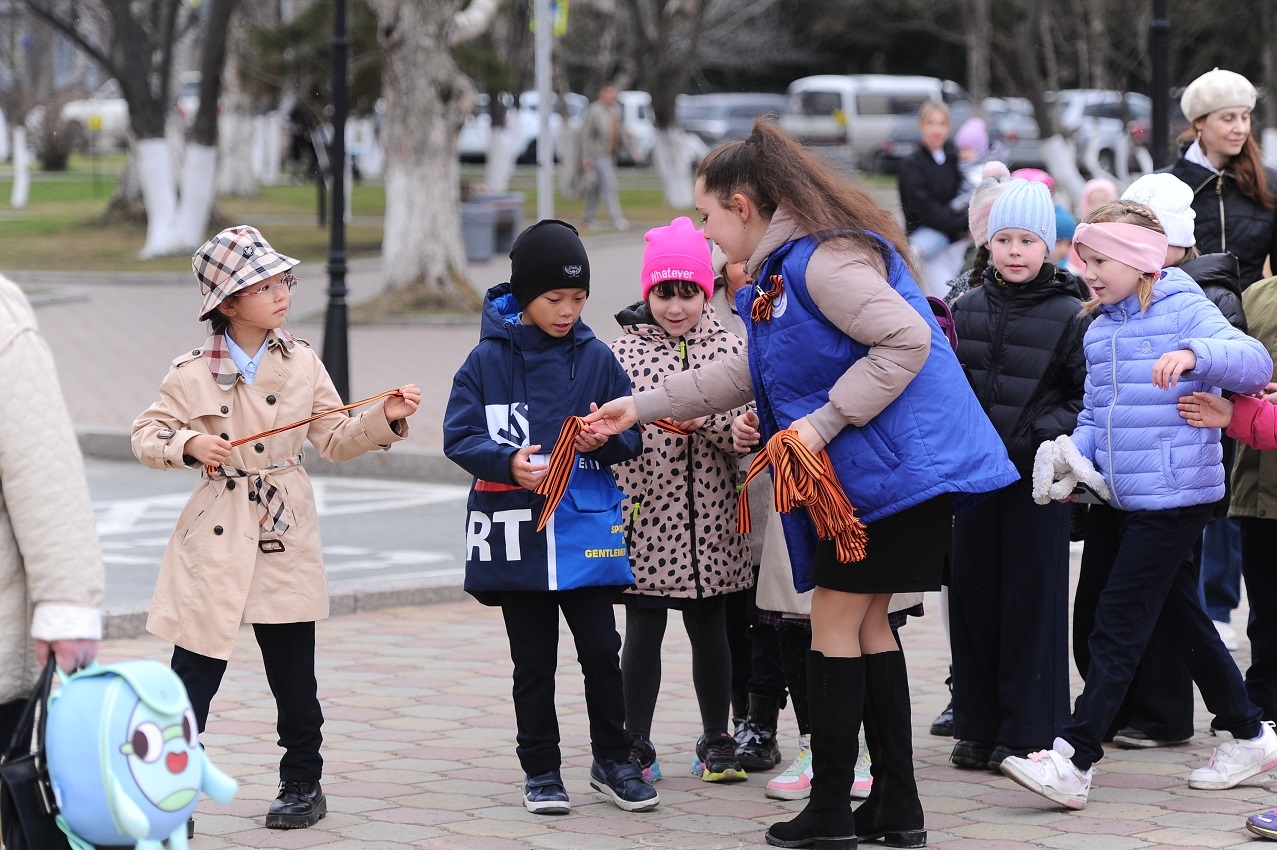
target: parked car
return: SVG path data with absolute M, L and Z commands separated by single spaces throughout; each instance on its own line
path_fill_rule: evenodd
M 540 130 L 539 103 L 539 94 L 535 89 L 521 92 L 518 99 L 518 107 L 513 120 L 519 131 L 519 162 L 523 164 L 532 164 L 537 162 L 537 142 Z M 570 129 L 576 129 L 582 122 L 590 101 L 585 96 L 570 92 L 565 95 L 565 102 Z M 558 140 L 562 131 L 562 117 L 556 108 L 550 114 L 550 131 L 557 147 Z M 506 121 L 510 121 L 508 112 Z
M 780 126 L 804 144 L 824 146 L 836 156 L 857 163 L 870 157 L 896 126 L 901 116 L 916 116 L 920 105 L 930 98 L 950 103 L 970 100 L 966 91 L 956 83 L 932 77 L 865 74 L 848 76 L 824 75 L 800 78 L 788 86 L 786 111 L 781 117 Z
M 1047 94 L 1047 100 L 1058 105 L 1061 130 L 1072 133 L 1078 153 L 1080 166 L 1086 168 L 1081 161 L 1093 139 L 1098 139 L 1098 160 L 1101 168 L 1110 173 L 1115 173 L 1116 158 L 1119 142 L 1123 135 L 1128 136 L 1130 154 L 1128 166 L 1134 168 L 1137 164 L 1134 154 L 1136 147 L 1146 143 L 1151 125 L 1152 106 L 1150 98 L 1140 93 L 1090 89 L 1071 89 Z
M 649 163 L 656 139 L 656 131 L 652 115 L 651 96 L 647 91 L 628 90 L 617 92 L 617 102 L 621 108 L 621 120 L 623 141 L 617 153 L 618 164 L 645 165 Z
M 697 135 L 710 149 L 724 142 L 747 138 L 758 116 L 769 114 L 779 117 L 785 111 L 787 100 L 783 94 L 737 92 L 678 96 L 676 103 L 676 116 L 679 124 L 686 130 Z
M 126 147 L 130 127 L 128 107 L 117 80 L 111 79 L 104 83 L 86 99 L 70 101 L 62 108 L 61 116 L 66 125 L 66 131 L 81 139 L 91 140 L 98 150 L 108 150 Z M 101 123 L 94 131 L 94 117 Z

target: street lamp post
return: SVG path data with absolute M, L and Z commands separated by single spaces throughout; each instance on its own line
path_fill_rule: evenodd
M 1155 168 L 1162 168 L 1170 164 L 1169 139 L 1169 50 L 1168 41 L 1169 25 L 1166 0 L 1153 0 L 1153 12 L 1150 28 L 1149 46 L 1151 63 L 1152 101 L 1151 153 Z
M 334 0 L 335 12 L 332 45 L 332 142 L 329 160 L 332 179 L 330 230 L 330 242 L 326 269 L 329 276 L 328 297 L 322 359 L 341 399 L 347 403 L 350 399 L 349 376 L 347 289 L 346 285 L 347 259 L 344 212 L 345 208 L 345 129 L 348 107 L 347 61 L 349 45 L 347 29 L 347 0 Z

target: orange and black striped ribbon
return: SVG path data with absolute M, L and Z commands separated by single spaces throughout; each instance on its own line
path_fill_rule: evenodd
M 784 288 L 782 275 L 770 275 L 770 280 L 773 285 L 771 289 L 760 293 L 751 306 L 751 319 L 755 324 L 771 320 L 774 302 L 783 294 Z
M 254 441 L 272 436 L 310 423 L 326 416 L 351 410 L 383 398 L 402 396 L 402 391 L 398 389 L 391 389 L 362 400 L 354 402 L 316 414 L 308 418 L 253 435 L 235 440 L 231 442 L 232 448 Z M 217 465 L 206 465 L 206 469 L 210 475 L 216 474 Z
M 774 435 L 751 463 L 739 497 L 738 530 L 747 535 L 751 529 L 748 501 L 748 484 L 770 466 L 772 470 L 774 497 L 777 511 L 788 514 L 797 506 L 807 507 L 820 539 L 831 539 L 835 542 L 836 556 L 840 562 L 849 563 L 862 560 L 866 553 L 867 532 L 839 483 L 827 451 L 814 454 L 804 445 L 794 429 L 786 429 Z
M 542 531 L 564 495 L 575 467 L 576 457 L 575 441 L 579 434 L 587 428 L 583 418 L 573 415 L 565 420 L 558 439 L 549 458 L 545 475 L 533 491 L 547 497 L 537 525 L 537 532 Z
M 657 419 L 648 424 L 661 429 L 681 436 L 689 436 L 692 432 L 685 429 L 671 420 L 667 419 Z

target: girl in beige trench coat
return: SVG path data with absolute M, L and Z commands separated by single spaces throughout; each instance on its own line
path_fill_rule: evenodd
M 148 467 L 198 469 L 202 475 L 167 545 L 147 625 L 149 631 L 175 644 L 172 665 L 188 690 L 201 734 L 242 622 L 252 624 L 278 711 L 281 789 L 266 818 L 267 828 L 310 827 L 327 813 L 321 786 L 321 714 L 314 671 L 315 622 L 329 614 L 327 577 L 323 566 L 313 490 L 301 462 L 304 438 L 331 462 L 348 459 L 403 439 L 421 393 L 414 385 L 356 416 L 335 415 L 232 449 L 230 440 L 273 429 L 343 404 L 316 353 L 282 329 L 295 280 L 288 272 L 298 261 L 275 252 L 256 229 L 240 225 L 220 232 L 193 255 L 193 267 L 205 298 L 198 317 L 211 323 L 213 333 L 203 345 L 175 359 L 160 387 L 160 399 L 137 418 L 132 429 L 132 451 Z

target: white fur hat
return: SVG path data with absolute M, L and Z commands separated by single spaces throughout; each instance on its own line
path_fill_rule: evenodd
M 1181 95 L 1181 109 L 1188 120 L 1193 121 L 1219 109 L 1234 107 L 1254 108 L 1257 98 L 1257 91 L 1247 78 L 1234 72 L 1216 68 L 1196 78 Z
M 1120 198 L 1142 204 L 1152 209 L 1166 233 L 1169 245 L 1184 248 L 1192 248 L 1195 244 L 1195 212 L 1192 207 L 1194 196 L 1191 187 L 1170 173 L 1154 173 L 1142 176 L 1128 187 Z

